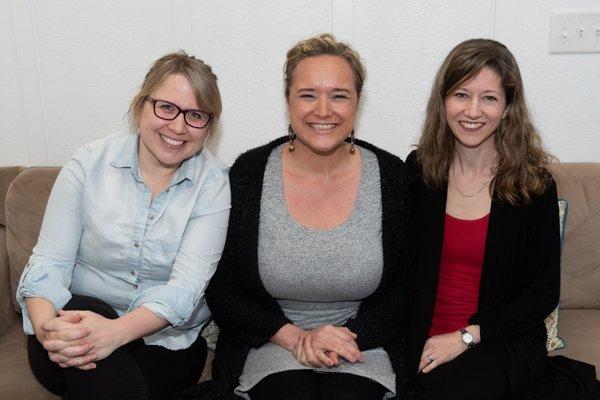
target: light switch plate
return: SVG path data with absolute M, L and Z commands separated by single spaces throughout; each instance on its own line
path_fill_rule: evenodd
M 591 53 L 600 52 L 600 10 L 554 10 L 552 13 L 552 23 L 550 35 L 550 53 Z

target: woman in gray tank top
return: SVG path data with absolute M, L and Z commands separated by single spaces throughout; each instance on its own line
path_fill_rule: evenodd
M 364 67 L 356 51 L 327 33 L 300 42 L 288 52 L 285 68 L 285 93 L 290 121 L 289 135 L 241 155 L 231 169 L 232 207 L 227 243 L 219 267 L 207 290 L 207 301 L 221 330 L 213 366 L 213 380 L 202 384 L 194 390 L 197 398 L 294 399 L 385 399 L 406 392 L 406 373 L 404 335 L 407 292 L 406 212 L 403 163 L 400 159 L 367 143 L 354 139 L 354 125 L 365 74 Z

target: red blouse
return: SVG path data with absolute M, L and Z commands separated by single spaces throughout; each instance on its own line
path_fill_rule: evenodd
M 435 306 L 429 336 L 452 332 L 469 325 L 468 320 L 477 310 L 479 289 L 489 218 L 489 214 L 477 220 L 466 220 L 458 219 L 446 214 L 445 219 L 443 244 L 439 272 L 439 278 Z

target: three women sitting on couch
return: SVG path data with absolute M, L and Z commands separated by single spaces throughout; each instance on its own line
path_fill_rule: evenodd
M 211 379 L 180 394 L 178 398 L 315 399 L 510 399 L 553 398 L 552 384 L 574 384 L 573 396 L 586 397 L 574 386 L 585 386 L 585 378 L 575 362 L 564 364 L 574 377 L 568 383 L 549 373 L 544 319 L 559 302 L 560 249 L 556 186 L 546 165 L 551 161 L 534 128 L 526 106 L 520 72 L 514 57 L 503 44 L 487 39 L 466 40 L 451 51 L 436 75 L 419 144 L 404 164 L 399 158 L 355 137 L 355 123 L 366 73 L 358 52 L 326 33 L 297 43 L 287 53 L 284 84 L 289 121 L 288 135 L 240 155 L 231 169 L 231 213 L 225 242 L 229 209 L 229 182 L 225 171 L 202 146 L 221 110 L 215 77 L 205 63 L 182 54 L 166 56 L 154 63 L 131 110 L 139 134 L 113 136 L 84 147 L 63 168 L 50 198 L 40 238 L 18 288 L 27 333 L 34 333 L 29 346 L 31 364 L 38 379 L 53 392 L 73 397 L 165 398 L 198 380 L 207 350 L 198 331 L 209 315 L 203 293 L 220 330 Z

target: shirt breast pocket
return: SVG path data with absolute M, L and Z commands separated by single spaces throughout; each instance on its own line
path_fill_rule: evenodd
M 168 280 L 176 257 L 178 252 L 180 243 L 177 241 L 172 241 L 167 239 L 157 238 L 148 243 L 147 253 L 147 257 L 149 264 L 155 267 L 150 269 L 149 274 L 154 280 Z

